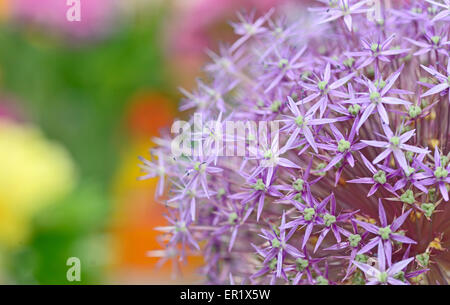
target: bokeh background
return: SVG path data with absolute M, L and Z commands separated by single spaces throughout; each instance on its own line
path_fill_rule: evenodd
M 81 22 L 69 22 L 66 17 L 68 7 L 65 0 L 0 0 L 0 284 L 77 284 L 66 279 L 68 257 L 78 257 L 81 261 L 81 284 L 111 284 L 197 283 L 203 279 L 194 271 L 202 261 L 202 257 L 190 257 L 188 266 L 182 266 L 176 281 L 171 277 L 174 266 L 169 262 L 157 267 L 158 259 L 147 255 L 148 251 L 161 248 L 154 226 L 164 225 L 164 207 L 154 200 L 155 181 L 138 181 L 139 171 L 137 155 L 147 156 L 152 137 L 157 136 L 160 130 L 171 125 L 172 120 L 183 115 L 176 111 L 180 95 L 177 87 L 192 88 L 206 58 L 205 48 L 217 50 L 221 43 L 235 38 L 228 21 L 235 18 L 235 11 L 254 9 L 262 13 L 274 6 L 289 7 L 291 0 L 81 0 Z

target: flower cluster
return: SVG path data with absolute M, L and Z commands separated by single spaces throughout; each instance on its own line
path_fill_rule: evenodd
M 172 156 L 170 135 L 157 139 L 158 147 L 151 150 L 151 160 L 142 159 L 143 178 L 159 177 L 158 196 L 168 209 L 167 218 L 171 226 L 159 227 L 165 251 L 153 251 L 164 259 L 175 258 L 183 263 L 189 255 L 202 255 L 205 263 L 201 271 L 208 283 L 301 284 L 448 284 L 448 250 L 450 163 L 450 69 L 448 32 L 450 19 L 448 1 L 399 1 L 392 7 L 375 0 L 380 6 L 372 7 L 369 1 L 339 0 L 320 0 L 319 6 L 311 9 L 311 16 L 302 20 L 279 17 L 272 11 L 258 18 L 251 14 L 232 24 L 238 37 L 236 44 L 222 47 L 205 69 L 206 75 L 194 92 L 183 91 L 185 96 L 180 109 L 192 109 L 216 124 L 211 128 L 195 132 L 196 138 L 210 144 L 221 134 L 228 146 L 239 140 L 224 129 L 225 121 L 277 122 L 282 128 L 269 133 L 270 140 L 253 154 L 226 156 L 217 153 L 222 146 L 191 144 L 202 152 L 197 156 Z M 251 152 L 255 135 L 248 127 L 244 146 Z

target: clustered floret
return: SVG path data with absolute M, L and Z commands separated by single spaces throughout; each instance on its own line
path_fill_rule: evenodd
M 206 76 L 192 93 L 185 90 L 181 110 L 192 109 L 216 125 L 194 133 L 204 144 L 199 156 L 182 155 L 178 157 L 171 155 L 171 136 L 156 139 L 158 147 L 151 149 L 152 160 L 142 159 L 143 179 L 159 177 L 156 194 L 167 207 L 168 226 L 161 227 L 164 250 L 150 252 L 165 259 L 176 258 L 183 263 L 189 255 L 203 255 L 205 263 L 201 269 L 207 283 L 296 284 L 447 284 L 445 262 L 449 262 L 448 239 L 450 164 L 450 67 L 449 52 L 450 4 L 449 0 L 396 1 L 393 7 L 369 7 L 372 1 L 334 0 L 319 0 L 323 5 L 312 9 L 312 16 L 291 21 L 286 17 L 275 17 L 274 10 L 257 19 L 254 13 L 239 16 L 239 22 L 231 24 L 239 38 L 232 46 L 221 46 L 219 55 L 210 52 L 212 60 L 205 68 Z M 224 156 L 217 152 L 223 148 L 211 144 L 217 135 L 225 135 L 227 146 L 236 139 L 225 131 L 225 121 L 278 122 L 281 127 L 266 144 L 243 156 Z M 258 136 L 250 130 L 245 139 L 247 144 Z

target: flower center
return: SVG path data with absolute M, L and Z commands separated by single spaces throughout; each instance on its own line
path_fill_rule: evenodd
M 383 228 L 379 228 L 378 234 L 382 237 L 382 239 L 386 240 L 390 238 L 389 237 L 392 232 L 392 231 L 389 226 L 387 226 Z
M 276 238 L 275 238 L 270 242 L 272 243 L 272 247 L 277 248 L 279 248 L 281 245 L 280 241 Z
M 422 267 L 427 267 L 429 262 L 429 254 L 425 252 L 425 253 L 420 254 L 416 255 L 416 258 L 418 262 L 419 262 L 421 266 L 422 264 Z
M 328 84 L 328 82 L 326 81 L 322 81 L 318 82 L 318 88 L 323 91 L 324 89 L 325 91 L 325 89 Z
M 316 279 L 316 285 L 328 285 L 329 283 L 329 281 L 325 278 L 322 276 L 318 276 Z
M 283 58 L 284 59 L 282 59 L 278 62 L 278 66 L 280 69 L 284 68 L 288 65 L 289 61 L 288 60 Z
M 269 150 L 265 152 L 264 153 L 264 157 L 265 159 L 269 159 L 272 158 L 273 155 L 271 151 Z
M 346 151 L 350 148 L 350 142 L 344 139 L 341 139 L 338 143 L 338 151 L 342 153 Z
M 401 281 L 405 282 L 406 278 L 405 280 L 405 273 L 402 271 L 400 271 L 394 275 L 394 278 Z
M 409 108 L 409 116 L 412 118 L 414 118 L 420 115 L 422 111 L 420 107 L 415 105 L 414 105 Z
M 432 42 L 436 45 L 438 45 L 440 41 L 441 37 L 439 36 L 435 36 L 431 37 Z
M 410 177 L 415 171 L 415 169 L 411 167 L 407 167 L 409 168 L 405 171 L 405 175 L 408 177 Z
M 347 66 L 345 67 L 351 68 L 353 65 L 355 61 L 355 59 L 351 57 L 343 61 L 344 66 Z
M 413 204 L 415 201 L 414 194 L 412 190 L 407 190 L 402 194 L 400 198 L 402 202 L 410 204 Z
M 434 172 L 435 177 L 439 179 L 446 178 L 448 175 L 448 171 L 442 167 L 437 167 L 437 168 Z
M 361 236 L 358 234 L 351 234 L 348 238 L 349 242 L 351 247 L 357 247 L 359 243 L 361 240 Z
M 296 267 L 297 271 L 301 271 L 300 272 L 307 268 L 309 265 L 309 264 L 308 260 L 300 258 L 299 257 L 296 261 Z
M 304 180 L 299 178 L 300 179 L 295 180 L 292 185 L 295 190 L 299 192 L 303 191 L 303 188 Z
M 277 100 L 275 101 L 271 104 L 270 108 L 272 112 L 278 112 L 282 104 L 281 101 Z
M 229 224 L 233 225 L 233 223 L 234 225 L 238 217 L 237 213 L 233 212 L 229 214 L 228 220 Z
M 423 210 L 426 217 L 431 217 L 434 211 L 435 207 L 436 206 L 432 203 L 424 203 L 421 205 L 421 209 Z
M 381 184 L 385 184 L 386 182 L 386 175 L 384 171 L 383 170 L 379 170 L 373 177 L 373 178 L 377 183 Z
M 185 232 L 187 231 L 186 224 L 185 222 L 178 222 L 175 228 L 175 231 L 178 232 Z
M 359 112 L 361 107 L 359 106 L 361 105 L 356 104 L 354 105 L 350 105 L 348 108 L 348 112 L 354 116 L 356 116 Z
M 363 263 L 367 263 L 367 262 L 369 258 L 369 257 L 363 254 L 357 254 L 355 258 L 356 261 L 359 262 Z
M 378 276 L 378 281 L 382 283 L 386 283 L 388 278 L 388 276 L 387 272 L 381 272 Z
M 375 91 L 376 92 L 371 92 L 370 95 L 370 100 L 374 103 L 376 104 L 379 103 L 381 95 L 379 92 Z
M 206 168 L 206 164 L 198 162 L 197 161 L 194 165 L 194 170 L 201 172 L 204 172 Z
M 394 135 L 391 139 L 390 137 L 390 143 L 395 146 L 398 146 L 400 144 L 400 140 L 399 137 L 395 136 Z
M 329 214 L 325 214 L 323 217 L 325 224 L 328 227 L 332 225 L 332 224 L 336 222 L 336 217 L 333 215 Z
M 265 184 L 264 184 L 262 179 L 258 179 L 256 183 L 253 186 L 254 189 L 258 191 L 262 191 L 265 190 Z
M 304 117 L 300 115 L 301 116 L 299 116 L 295 119 L 295 123 L 299 126 L 302 126 L 304 123 Z
M 308 221 L 312 220 L 313 216 L 315 215 L 315 211 L 314 208 L 306 208 L 306 210 L 305 208 L 303 212 L 304 216 L 304 219 Z
M 371 47 L 370 47 L 373 53 L 375 53 L 379 50 L 379 46 L 380 47 L 378 43 L 372 43 Z

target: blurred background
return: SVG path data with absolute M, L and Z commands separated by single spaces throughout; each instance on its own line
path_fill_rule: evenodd
M 68 5 L 65 0 L 0 0 L 0 284 L 138 284 L 175 283 L 171 276 L 173 266 L 169 263 L 157 267 L 158 259 L 147 256 L 148 250 L 161 249 L 154 226 L 164 225 L 164 207 L 154 201 L 155 181 L 136 181 L 140 174 L 137 156 L 148 156 L 148 149 L 153 145 L 150 140 L 163 128 L 170 126 L 173 119 L 181 115 L 176 111 L 180 96 L 177 87 L 191 89 L 206 59 L 205 48 L 217 50 L 220 42 L 235 39 L 228 21 L 235 18 L 236 11 L 254 9 L 262 13 L 276 5 L 286 5 L 287 0 L 81 0 L 81 21 L 69 22 L 67 18 Z M 202 261 L 201 257 L 191 257 L 189 266 L 181 268 L 183 276 L 178 278 L 176 283 L 202 281 L 195 271 Z M 81 262 L 81 282 L 67 282 L 68 257 L 78 257 Z

